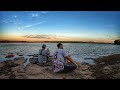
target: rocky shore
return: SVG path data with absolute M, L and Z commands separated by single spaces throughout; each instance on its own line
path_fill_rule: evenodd
M 93 74 L 91 74 L 97 78 L 95 79 L 120 79 L 120 54 L 116 54 L 114 55 L 106 56 L 99 58 L 95 60 L 96 65 L 92 66 L 91 70 L 92 69 L 93 70 Z
M 30 63 L 25 67 L 23 66 L 24 60 L 24 58 L 17 58 L 16 60 L 12 60 L 6 61 L 0 63 L 0 79 L 120 79 L 120 54 L 115 54 L 117 55 L 113 55 L 101 57 L 96 59 L 95 62 L 96 63 L 95 65 L 91 65 L 83 63 L 78 63 L 78 68 L 75 70 L 71 72 L 67 73 L 54 73 L 51 69 L 51 62 L 49 62 L 45 65 L 44 66 L 42 65 L 31 63 Z

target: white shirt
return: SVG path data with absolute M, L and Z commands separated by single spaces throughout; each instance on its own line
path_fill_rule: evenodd
M 57 59 L 64 63 L 64 60 L 67 55 L 68 57 L 68 53 L 63 49 L 57 49 L 54 54 L 54 59 Z

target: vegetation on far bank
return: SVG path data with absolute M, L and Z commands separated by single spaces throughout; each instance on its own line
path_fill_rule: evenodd
M 114 44 L 119 45 L 120 45 L 120 40 L 116 40 L 115 39 Z
M 0 43 L 91 43 L 95 44 L 93 43 L 98 44 L 112 44 L 114 43 L 109 43 L 101 42 L 97 42 L 87 41 L 89 42 L 81 41 L 15 41 L 3 40 L 4 41 L 0 41 Z

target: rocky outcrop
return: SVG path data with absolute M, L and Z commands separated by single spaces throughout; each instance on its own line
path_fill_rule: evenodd
M 0 75 L 2 75 L 3 79 L 5 78 L 6 79 L 15 79 L 15 74 L 13 73 L 12 68 L 17 66 L 20 65 L 15 63 L 12 61 L 8 61 L 10 62 L 6 61 L 4 62 L 3 63 L 2 67 L 0 67 Z M 2 76 L 0 76 L 0 77 L 1 77 Z M 8 78 L 6 78 L 6 77 L 7 77 Z
M 91 74 L 97 78 L 95 79 L 120 79 L 120 54 L 116 54 L 116 55 L 105 56 L 97 59 L 95 60 L 96 64 L 97 65 L 92 66 L 93 72 L 93 74 Z

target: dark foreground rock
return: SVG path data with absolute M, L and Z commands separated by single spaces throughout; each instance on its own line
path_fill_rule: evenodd
M 116 55 L 105 56 L 97 59 L 95 61 L 96 65 L 92 66 L 93 72 L 94 73 L 92 74 L 95 78 L 96 76 L 96 79 L 120 79 L 120 54 L 116 54 Z

